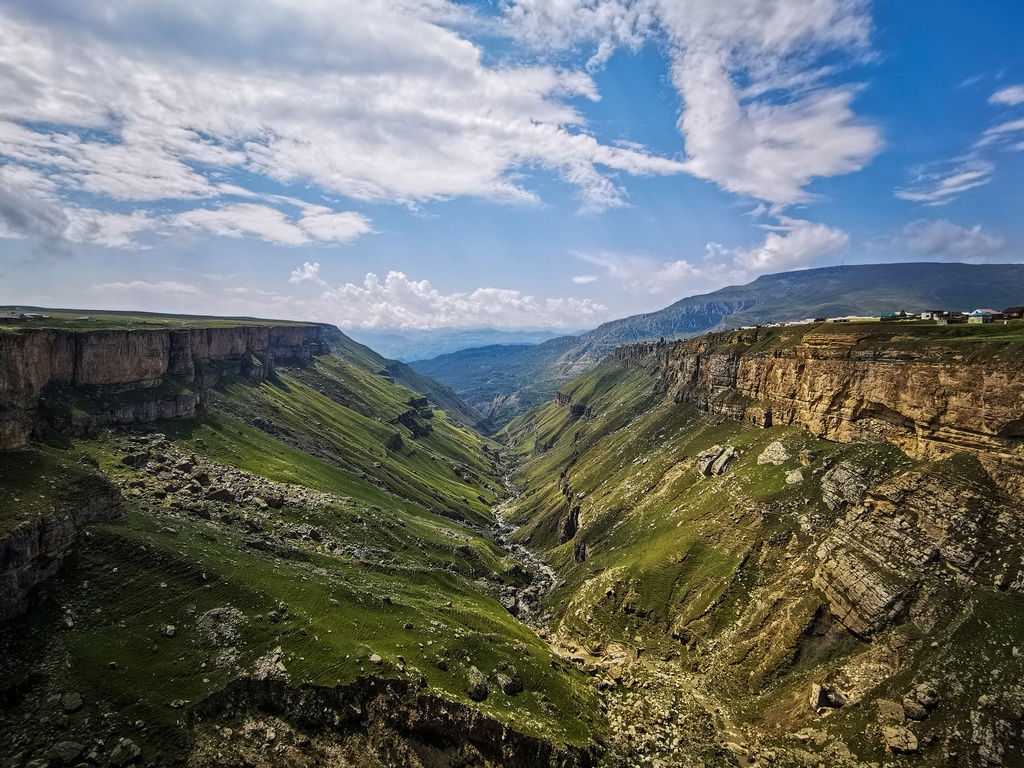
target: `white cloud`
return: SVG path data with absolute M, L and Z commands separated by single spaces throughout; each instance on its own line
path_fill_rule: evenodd
M 541 299 L 515 290 L 482 288 L 469 292 L 442 293 L 425 280 L 413 281 L 401 272 L 390 271 L 383 281 L 370 272 L 361 284 L 347 283 L 331 287 L 319 278 L 319 265 L 307 263 L 292 272 L 291 283 L 314 283 L 320 292 L 316 297 L 301 299 L 289 297 L 276 303 L 292 310 L 290 315 L 317 318 L 348 327 L 422 329 L 446 327 L 493 327 L 497 328 L 542 327 L 573 329 L 597 324 L 607 318 L 607 307 L 588 299 L 556 298 Z M 264 313 L 269 304 L 263 300 Z
M 586 275 L 578 275 L 573 277 L 572 280 L 573 283 L 583 285 L 590 284 L 596 282 L 600 279 L 599 276 L 595 275 L 588 274 Z
M 818 223 L 784 217 L 780 217 L 780 224 L 770 230 L 762 244 L 750 249 L 733 252 L 736 264 L 747 270 L 754 272 L 782 271 L 810 266 L 819 260 L 842 253 L 849 246 L 849 236 L 846 232 Z
M 682 55 L 673 69 L 673 79 L 688 105 L 679 122 L 686 139 L 687 169 L 696 176 L 710 180 L 728 190 L 779 205 L 788 205 L 810 199 L 805 187 L 816 177 L 828 177 L 859 170 L 882 148 L 877 130 L 857 120 L 849 106 L 854 94 L 853 89 L 819 89 L 800 99 L 782 104 L 763 101 L 743 102 L 720 52 L 703 50 Z
M 985 131 L 976 146 L 980 147 L 994 144 L 1017 141 L 1024 130 L 1024 119 L 1019 119 L 1000 123 L 990 128 Z M 1024 150 L 1024 143 L 1019 143 L 1010 147 L 1019 150 Z
M 686 138 L 686 171 L 731 191 L 781 206 L 809 199 L 805 188 L 813 179 L 858 171 L 880 151 L 882 143 L 878 130 L 855 117 L 850 105 L 857 89 L 850 87 L 825 87 L 822 82 L 837 71 L 835 65 L 819 66 L 814 63 L 826 51 L 861 57 L 869 54 L 870 17 L 868 4 L 859 0 L 634 0 L 511 0 L 506 21 L 519 38 L 543 49 L 565 50 L 584 42 L 598 47 L 591 64 L 603 62 L 617 46 L 633 47 L 660 34 L 668 38 L 673 62 L 672 78 L 685 104 L 678 126 Z
M 748 249 L 726 247 L 718 243 L 708 243 L 704 258 L 693 262 L 687 260 L 661 261 L 645 255 L 612 253 L 576 253 L 577 258 L 603 268 L 610 282 L 629 292 L 676 296 L 689 295 L 714 289 L 729 283 L 737 284 L 746 282 L 758 274 L 809 267 L 823 259 L 842 253 L 849 246 L 849 235 L 844 231 L 821 224 L 779 216 L 779 224 L 765 228 L 770 230 L 761 244 Z
M 984 231 L 979 224 L 969 228 L 957 225 L 947 220 L 931 220 L 921 219 L 905 225 L 893 242 L 893 247 L 933 257 L 961 260 L 977 260 L 1002 251 L 1006 244 L 1002 238 Z
M 986 160 L 975 158 L 962 161 L 951 169 L 940 172 L 920 172 L 912 185 L 896 191 L 896 196 L 905 200 L 933 205 L 941 205 L 951 202 L 954 198 L 967 191 L 989 183 L 995 166 Z
M 180 297 L 205 297 L 206 295 L 200 287 L 193 284 L 171 281 L 149 282 L 136 280 L 129 282 L 118 282 L 97 284 L 90 287 L 90 291 L 94 293 L 108 296 L 129 295 L 156 295 L 161 296 L 170 295 Z
M 169 222 L 173 227 L 202 230 L 215 235 L 230 237 L 254 236 L 271 243 L 286 246 L 308 245 L 315 240 L 321 242 L 342 242 L 353 239 L 370 231 L 370 225 L 365 217 L 352 212 L 338 213 L 319 207 L 308 208 L 297 221 L 289 220 L 281 210 L 264 205 L 249 203 L 241 203 L 213 209 L 195 209 L 172 217 Z
M 1015 85 L 1003 89 L 993 94 L 989 99 L 989 103 L 994 104 L 1000 104 L 1012 106 L 1016 106 L 1024 103 L 1024 85 Z
M 129 202 L 213 199 L 238 189 L 223 180 L 238 171 L 285 184 L 305 184 L 355 199 L 411 203 L 466 195 L 516 202 L 536 202 L 536 193 L 522 185 L 519 169 L 541 167 L 577 186 L 585 206 L 597 209 L 622 205 L 624 192 L 608 173 L 680 173 L 682 164 L 633 148 L 605 146 L 579 130 L 583 119 L 565 100 L 573 97 L 598 98 L 593 80 L 583 73 L 541 66 L 485 66 L 480 49 L 441 24 L 472 24 L 472 12 L 446 0 L 309 0 L 258 0 L 241 4 L 212 0 L 197 7 L 169 0 L 109 3 L 42 0 L 0 10 L 0 154 L 13 163 L 41 170 L 64 189 Z M 288 222 L 268 210 L 265 224 L 253 220 L 254 208 L 199 209 L 179 219 L 179 224 L 227 236 L 253 235 L 282 244 L 346 240 L 368 229 L 356 214 L 308 211 L 303 222 Z
M 707 259 L 702 263 L 692 263 L 686 260 L 662 261 L 647 255 L 609 252 L 593 253 L 576 253 L 577 258 L 605 270 L 608 282 L 627 292 L 652 295 L 689 295 L 719 286 L 736 273 L 729 264 Z

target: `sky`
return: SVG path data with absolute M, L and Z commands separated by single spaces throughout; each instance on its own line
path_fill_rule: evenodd
M 827 265 L 908 261 L 1018 262 L 1024 259 L 1024 4 L 1016 0 L 888 0 L 245 0 L 0 0 L 0 304 L 270 317 L 332 322 L 344 328 L 427 329 L 443 327 L 580 330 L 769 273 Z

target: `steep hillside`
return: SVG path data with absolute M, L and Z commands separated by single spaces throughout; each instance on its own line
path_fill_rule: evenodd
M 686 342 L 629 346 L 560 391 L 557 399 L 512 422 L 501 435 L 521 457 L 520 493 L 505 512 L 521 527 L 516 537 L 543 551 L 559 580 L 546 599 L 555 646 L 607 687 L 611 742 L 627 764 L 690 765 L 695 754 L 711 765 L 723 740 L 742 764 L 781 766 L 942 765 L 1015 765 L 1023 762 L 1024 662 L 1016 639 L 1024 629 L 1024 517 L 1020 512 L 1020 417 L 1024 388 L 1015 375 L 1024 357 L 1024 327 L 904 326 L 897 330 L 868 324 L 723 333 Z M 713 715 L 714 732 L 678 727 L 664 712 Z
M 543 641 L 501 606 L 502 589 L 528 587 L 533 576 L 494 540 L 492 507 L 505 495 L 495 448 L 446 412 L 436 400 L 379 374 L 379 358 L 356 345 L 277 356 L 258 346 L 261 332 L 225 324 L 212 338 L 187 324 L 175 342 L 138 330 L 37 330 L 49 350 L 69 350 L 70 369 L 61 354 L 23 355 L 24 361 L 46 361 L 24 369 L 7 353 L 3 393 L 38 428 L 28 445 L 0 453 L 0 752 L 11 764 L 55 764 L 250 765 L 265 759 L 278 764 L 424 765 L 588 765 L 603 721 L 587 677 L 557 660 Z M 173 385 L 195 395 L 196 408 L 172 416 L 138 407 Z M 7 331 L 0 337 L 18 351 L 38 348 L 21 332 Z M 301 339 L 324 340 L 320 326 L 299 326 Z M 240 351 L 222 343 L 221 333 L 250 340 Z M 132 419 L 106 418 L 130 406 Z M 210 347 L 196 346 L 196 335 L 213 341 Z M 189 374 L 185 359 L 202 363 Z
M 513 351 L 500 347 L 489 347 L 411 364 L 417 370 L 440 381 L 501 424 L 536 401 L 536 397 L 561 386 L 591 368 L 617 345 L 647 340 L 686 338 L 710 330 L 819 317 L 876 316 L 882 312 L 902 309 L 915 312 L 933 308 L 971 310 L 980 306 L 1001 308 L 1024 303 L 1024 264 L 982 265 L 937 263 L 909 263 L 830 267 L 762 276 L 748 285 L 727 287 L 709 294 L 685 298 L 659 311 L 609 322 L 570 341 L 563 339 Z M 523 383 L 543 379 L 545 387 L 523 394 Z
M 398 384 L 425 395 L 465 425 L 487 433 L 494 429 L 488 417 L 475 408 L 469 405 L 449 388 L 439 383 L 426 374 L 419 373 L 405 363 L 385 358 L 370 348 L 356 342 L 333 326 L 324 326 L 324 338 L 338 354 L 368 370 L 389 377 Z
M 500 425 L 532 406 L 549 400 L 567 380 L 567 375 L 559 366 L 559 361 L 578 345 L 578 337 L 567 336 L 550 340 L 536 346 L 516 345 L 498 345 L 466 350 L 428 360 L 415 361 L 410 364 L 413 369 L 426 376 L 449 384 L 458 396 L 488 416 L 494 424 Z

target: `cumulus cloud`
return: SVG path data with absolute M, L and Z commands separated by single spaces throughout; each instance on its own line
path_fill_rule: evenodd
M 1024 85 L 1015 85 L 1000 90 L 990 96 L 989 103 L 1013 106 L 1024 104 Z
M 426 280 L 411 280 L 402 272 L 392 271 L 382 280 L 374 273 L 368 273 L 361 283 L 346 283 L 333 286 L 320 279 L 318 263 L 307 263 L 291 272 L 290 282 L 297 285 L 308 284 L 316 287 L 318 295 L 306 298 L 289 297 L 282 304 L 295 310 L 300 307 L 305 317 L 316 317 L 348 327 L 377 328 L 426 329 L 445 327 L 484 327 L 507 328 L 523 327 L 576 328 L 597 324 L 607 318 L 607 308 L 589 299 L 555 298 L 539 298 L 514 290 L 487 287 L 468 292 L 442 293 Z
M 809 266 L 817 261 L 843 252 L 849 245 L 849 236 L 846 232 L 818 223 L 782 217 L 778 226 L 772 227 L 762 244 L 749 250 L 735 252 L 736 263 L 746 269 L 755 272 L 782 271 Z
M 971 158 L 963 161 L 948 169 L 936 172 L 919 171 L 915 180 L 911 185 L 897 190 L 896 196 L 905 200 L 924 203 L 928 205 L 943 205 L 950 202 L 962 193 L 989 183 L 995 167 L 991 162 L 978 158 Z
M 310 282 L 322 285 L 328 285 L 319 277 L 320 263 L 315 263 L 305 262 L 302 266 L 293 270 L 288 281 L 293 284 L 300 284 L 304 282 Z
M 572 278 L 572 282 L 576 284 L 583 285 L 590 284 L 596 282 L 601 278 L 597 275 L 588 274 L 584 275 L 577 275 Z
M 942 219 L 936 220 L 920 219 L 905 225 L 893 242 L 895 248 L 908 250 L 914 253 L 938 258 L 973 261 L 990 256 L 1003 250 L 1006 244 L 1002 238 L 984 231 L 980 224 L 967 228 Z
M 841 254 L 849 245 L 849 235 L 844 231 L 813 222 L 780 216 L 778 225 L 770 226 L 763 242 L 751 248 L 731 248 L 712 242 L 708 244 L 703 258 L 692 261 L 687 260 L 663 261 L 646 255 L 611 253 L 575 253 L 580 260 L 604 268 L 609 280 L 626 291 L 656 295 L 688 295 L 713 289 L 728 283 L 743 283 L 759 274 L 809 267 L 823 259 Z
M 732 0 L 585 0 L 511 0 L 505 17 L 515 35 L 539 48 L 566 49 L 586 41 L 597 47 L 591 65 L 604 61 L 616 47 L 634 47 L 658 34 L 668 39 L 673 60 L 672 77 L 685 105 L 678 125 L 686 140 L 685 170 L 729 190 L 781 206 L 810 199 L 806 187 L 814 179 L 858 171 L 882 149 L 879 131 L 854 115 L 851 105 L 857 89 L 851 86 L 827 86 L 823 82 L 836 71 L 834 66 L 814 64 L 828 52 L 857 57 L 869 55 L 870 18 L 867 3 L 859 0 Z

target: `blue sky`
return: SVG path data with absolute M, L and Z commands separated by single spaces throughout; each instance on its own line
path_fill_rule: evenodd
M 771 272 L 834 264 L 909 260 L 1020 261 L 1024 250 L 1024 63 L 1019 44 L 1024 5 L 1010 0 L 870 3 L 856 0 L 511 0 L 471 3 L 442 0 L 76 0 L 0 0 L 0 279 L 0 303 L 287 317 L 374 328 L 480 327 L 581 329 Z

